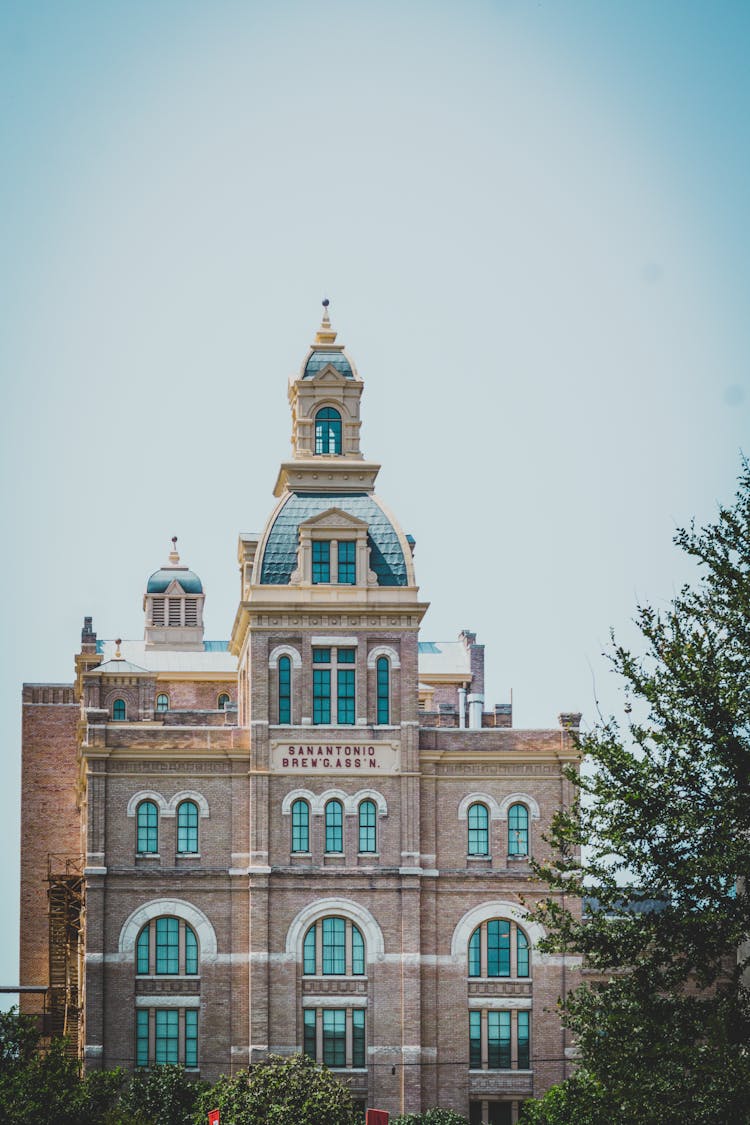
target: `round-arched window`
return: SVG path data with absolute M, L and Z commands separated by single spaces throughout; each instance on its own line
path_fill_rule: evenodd
M 322 407 L 315 416 L 315 442 L 314 447 L 316 455 L 335 454 L 342 454 L 342 425 L 340 412 L 330 407 Z

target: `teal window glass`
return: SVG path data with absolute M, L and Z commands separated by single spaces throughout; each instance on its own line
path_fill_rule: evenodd
M 344 975 L 346 971 L 346 948 L 345 944 L 346 932 L 346 924 L 343 918 L 332 917 L 322 919 L 322 970 L 324 975 Z
M 148 1066 L 149 1060 L 149 1009 L 136 1009 L 136 1067 L 144 1067 Z
M 527 1011 L 518 1011 L 518 1018 L 517 1032 L 518 1040 L 517 1046 L 518 1050 L 518 1069 L 530 1069 L 530 1013 Z
M 388 658 L 380 657 L 376 663 L 377 712 L 377 725 L 387 725 L 390 721 L 390 695 L 389 674 L 390 670 Z
M 495 919 L 487 923 L 487 977 L 505 977 L 510 976 L 510 925 L 508 921 Z
M 334 408 L 324 407 L 317 412 L 315 419 L 315 454 L 319 455 L 334 454 L 342 454 L 342 428 L 341 415 Z
M 179 973 L 179 919 L 172 917 L 164 917 L 156 920 L 156 973 L 175 975 Z
M 315 648 L 313 651 L 313 664 L 330 664 L 331 660 L 331 648 Z
M 509 855 L 519 855 L 524 856 L 529 854 L 528 810 L 523 804 L 516 804 L 510 807 L 508 818 L 508 849 Z
M 339 725 L 353 725 L 355 721 L 355 669 L 338 668 L 337 673 L 337 721 Z
M 292 853 L 309 853 L 309 805 L 305 800 L 299 799 L 293 803 L 291 812 L 292 820 Z
M 356 652 L 354 648 L 339 648 L 337 651 L 337 664 L 354 664 L 356 659 Z
M 527 937 L 520 928 L 516 928 L 517 977 L 529 977 L 529 949 Z
M 230 702 L 230 696 L 226 693 L 222 693 L 218 696 L 217 705 L 218 709 L 222 710 L 226 708 Z
M 156 1008 L 155 1013 L 155 1061 L 156 1065 L 171 1064 L 177 1064 L 179 1060 L 179 1012 L 176 1010 Z
M 281 656 L 278 662 L 278 724 L 291 724 L 291 659 L 287 656 Z
M 368 799 L 361 802 L 359 806 L 359 853 L 376 853 L 376 823 L 377 809 L 374 801 Z
M 329 725 L 331 720 L 331 669 L 313 668 L 313 723 L 319 725 Z
M 169 702 L 167 694 L 159 694 L 156 698 L 156 708 L 157 713 L 163 713 L 169 710 Z
M 116 699 L 113 704 L 112 709 L 112 721 L 126 721 L 126 705 L 124 700 L 120 699 Z
M 356 584 L 356 542 L 352 540 L 340 540 L 338 543 L 338 570 L 337 579 L 339 584 Z
M 488 1048 L 488 1065 L 490 1069 L 507 1068 L 511 1067 L 511 1012 L 495 1011 L 488 1011 L 487 1016 Z
M 313 540 L 312 545 L 312 580 L 313 584 L 330 583 L 330 541 L 318 540 Z
M 316 1011 L 313 1009 L 305 1009 L 303 1012 L 304 1030 L 304 1042 L 303 1046 L 304 1054 L 314 1061 L 317 1061 L 316 1021 Z
M 198 1064 L 198 1009 L 185 1009 L 185 1058 L 184 1065 L 189 1068 L 197 1068 Z
M 196 935 L 190 926 L 185 925 L 185 973 L 188 975 L 196 975 L 198 972 L 198 948 Z
M 314 924 L 308 931 L 305 937 L 303 945 L 303 971 L 304 975 L 315 975 L 317 971 L 316 958 L 316 935 L 317 929 Z
M 148 974 L 150 962 L 149 935 L 150 928 L 147 924 L 139 935 L 137 942 L 136 954 L 137 966 L 136 970 L 139 975 Z
M 479 977 L 481 974 L 481 927 L 478 927 L 472 934 L 469 943 L 468 951 L 469 957 L 469 964 L 468 968 L 470 977 Z
M 365 971 L 365 956 L 364 941 L 361 933 L 357 927 L 352 924 L 352 975 L 364 975 Z
M 352 1063 L 353 1067 L 364 1067 L 366 1063 L 365 1028 L 365 1011 L 362 1009 L 352 1009 Z
M 335 853 L 343 852 L 343 813 L 341 803 L 337 800 L 331 800 L 326 803 L 325 810 L 325 851 Z
M 156 804 L 151 801 L 144 801 L 139 804 L 136 815 L 137 829 L 137 853 L 142 854 L 156 854 L 158 850 L 158 810 Z
M 468 854 L 472 856 L 485 856 L 489 854 L 489 816 L 487 808 L 483 804 L 475 803 L 468 808 Z
M 198 852 L 198 805 L 190 799 L 180 803 L 177 814 L 178 834 L 178 853 L 190 853 L 194 854 Z
M 346 1063 L 346 1011 L 335 1009 L 322 1009 L 323 1033 L 323 1064 L 332 1067 L 344 1067 Z
M 471 1069 L 480 1069 L 482 1064 L 481 1053 L 481 1011 L 469 1011 L 470 1056 L 469 1063 Z

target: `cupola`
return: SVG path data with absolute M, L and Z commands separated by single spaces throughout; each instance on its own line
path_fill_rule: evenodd
M 157 648 L 179 650 L 203 651 L 203 609 L 205 597 L 201 580 L 193 571 L 180 563 L 180 557 L 177 551 L 177 537 L 173 537 L 168 563 L 149 577 L 144 597 L 145 625 L 144 636 L 147 650 Z

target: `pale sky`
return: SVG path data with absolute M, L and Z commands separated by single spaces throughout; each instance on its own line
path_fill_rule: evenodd
M 16 983 L 21 681 L 70 681 L 85 613 L 101 637 L 140 637 L 145 579 L 166 560 L 172 534 L 206 587 L 207 638 L 228 638 L 238 598 L 237 534 L 262 529 L 272 507 L 277 464 L 289 454 L 288 376 L 297 370 L 319 323 L 321 297 L 330 296 L 332 320 L 364 379 L 362 449 L 383 466 L 377 491 L 417 542 L 415 561 L 423 598 L 431 602 L 422 639 L 448 640 L 470 627 L 487 646 L 487 704 L 513 699 L 516 726 L 554 726 L 561 710 L 582 710 L 587 727 L 620 703 L 604 657 L 610 626 L 626 640 L 637 600 L 664 604 L 691 572 L 670 542 L 675 529 L 693 518 L 705 523 L 733 493 L 750 414 L 750 235 L 745 213 L 750 190 L 750 7 L 745 0 L 607 0 L 307 3 L 5 1 L 0 7 L 0 322 L 2 520 L 6 636 L 0 678 L 3 761 L 0 829 L 7 920 L 0 937 L 0 984 Z

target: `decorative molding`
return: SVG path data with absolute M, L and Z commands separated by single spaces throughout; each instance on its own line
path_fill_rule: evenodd
M 494 797 L 485 793 L 477 793 L 475 792 L 464 797 L 461 801 L 458 807 L 458 820 L 466 820 L 468 815 L 468 808 L 473 804 L 478 803 L 486 806 L 490 814 L 490 820 L 497 820 L 503 819 L 500 807 Z
M 466 960 L 470 936 L 481 923 L 496 918 L 505 918 L 515 921 L 521 925 L 529 940 L 530 946 L 533 950 L 546 935 L 544 928 L 539 924 L 530 920 L 528 909 L 517 903 L 504 900 L 490 900 L 472 908 L 464 914 L 454 929 L 451 945 L 451 957 L 457 962 Z
M 214 928 L 205 914 L 191 903 L 175 898 L 162 898 L 153 900 L 134 910 L 122 926 L 119 937 L 118 948 L 120 953 L 133 955 L 138 934 L 146 923 L 161 916 L 176 916 L 187 922 L 194 930 L 198 939 L 201 961 L 207 956 L 217 954 L 217 943 Z
M 369 651 L 367 659 L 367 665 L 368 669 L 375 669 L 377 659 L 383 655 L 389 660 L 392 671 L 400 669 L 400 661 L 398 653 L 393 647 L 386 645 L 379 645 Z
M 286 942 L 286 952 L 300 961 L 302 956 L 302 939 L 309 927 L 319 919 L 328 916 L 339 916 L 347 918 L 357 924 L 365 939 L 368 965 L 377 959 L 382 960 L 384 953 L 384 940 L 382 930 L 370 911 L 357 902 L 345 898 L 332 897 L 322 899 L 318 898 L 301 909 L 291 923 L 287 931 Z

